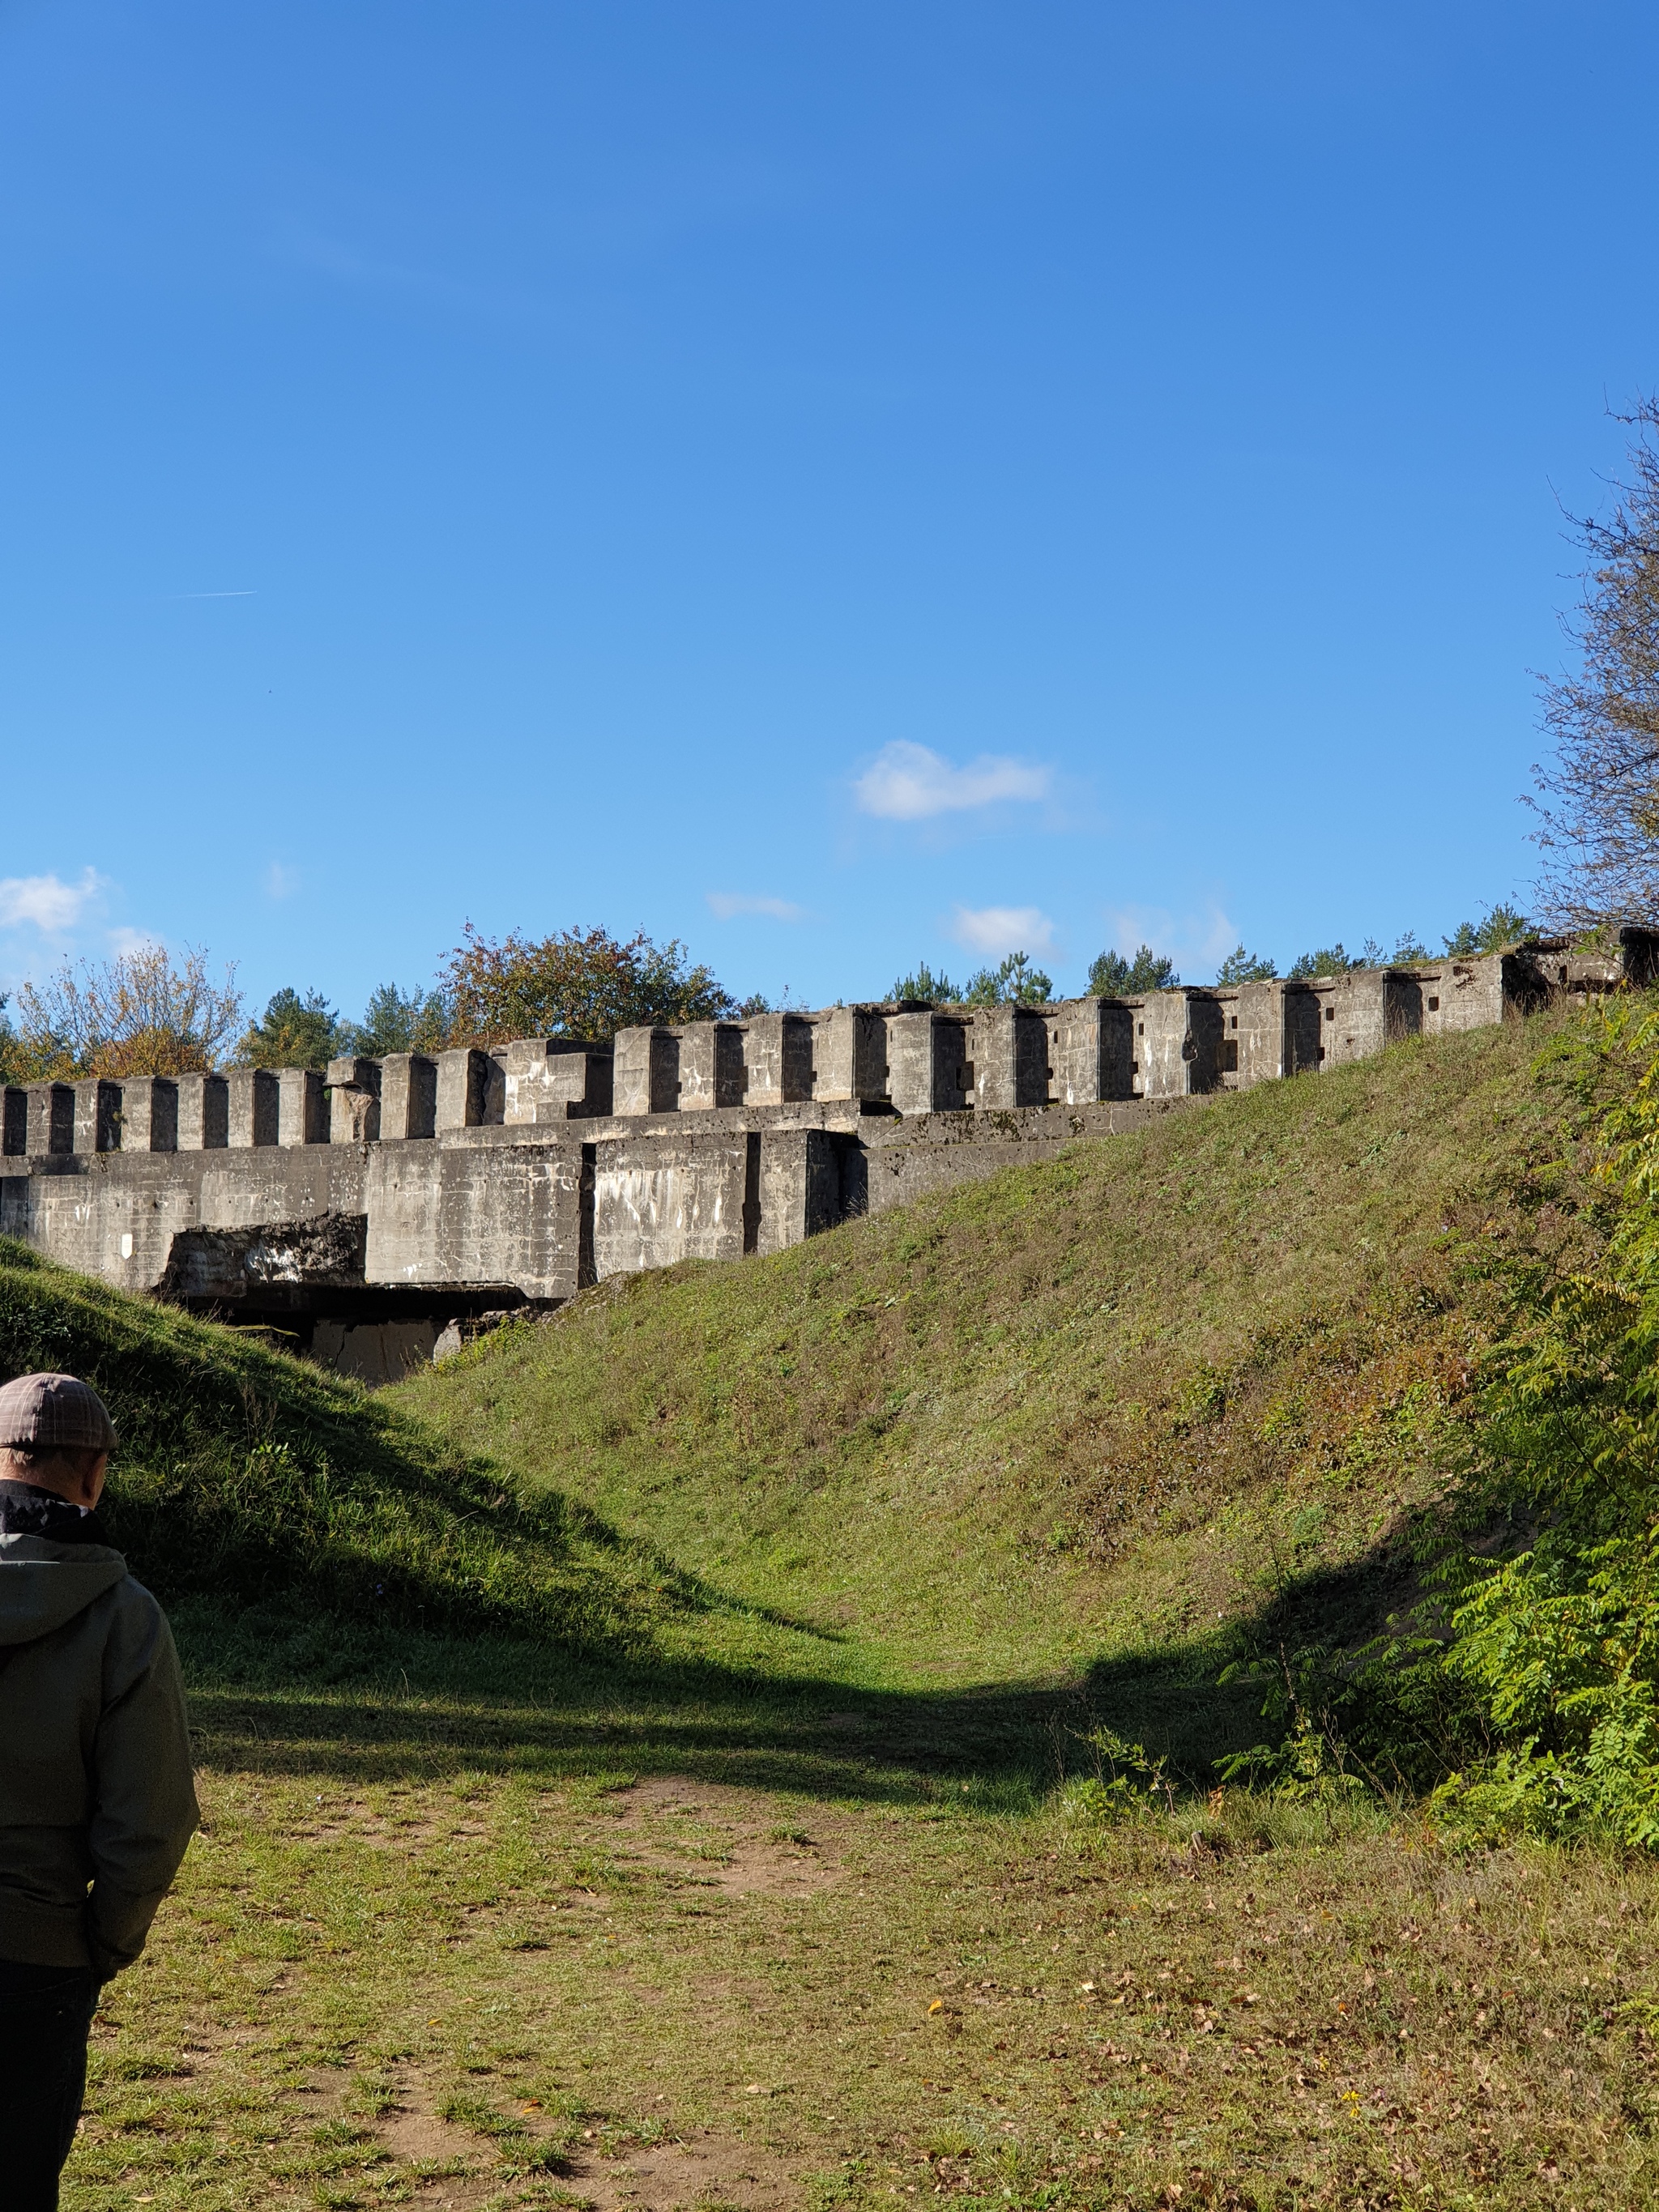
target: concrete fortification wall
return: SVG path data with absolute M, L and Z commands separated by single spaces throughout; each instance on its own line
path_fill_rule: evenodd
M 1659 968 L 1659 939 L 1627 931 L 1616 957 L 1591 958 L 1551 947 L 1328 977 L 1027 1006 L 858 1006 L 620 1032 L 612 1046 L 540 1038 L 482 1049 L 335 1060 L 325 1072 L 239 1070 L 169 1079 L 39 1084 L 4 1091 L 0 1151 L 0 1231 L 114 1285 L 287 1330 L 301 1345 L 374 1378 L 498 1312 L 561 1302 L 595 1279 L 696 1256 L 720 1260 L 781 1249 L 858 1212 L 904 1203 L 927 1189 L 1056 1152 L 1079 1135 L 1117 1133 L 1188 1100 L 1345 1065 L 1403 1037 L 1494 1024 L 1560 993 L 1599 993 Z

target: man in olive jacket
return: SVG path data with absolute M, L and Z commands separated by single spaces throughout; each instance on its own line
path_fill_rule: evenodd
M 0 2199 L 11 2212 L 55 2212 L 60 2171 L 72 2144 L 83 2097 L 88 2036 L 100 1985 L 136 1959 L 198 1821 L 182 1684 L 171 1633 L 155 1598 L 130 1576 L 95 1516 L 115 1433 L 101 1399 L 74 1376 L 33 1374 L 0 1387 Z

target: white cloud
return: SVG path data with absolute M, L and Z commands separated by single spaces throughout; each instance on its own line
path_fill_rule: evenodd
M 775 896 L 710 891 L 706 895 L 708 904 L 718 919 L 729 920 L 740 915 L 759 915 L 786 922 L 794 922 L 803 919 L 804 909 L 795 903 Z
M 157 949 L 160 942 L 152 933 L 137 930 L 128 927 L 117 927 L 107 933 L 108 941 L 112 952 L 118 957 L 126 957 Z
M 963 767 L 957 767 L 928 748 L 908 741 L 894 741 L 884 748 L 869 768 L 853 786 L 860 811 L 887 820 L 919 820 L 952 811 L 971 811 L 1002 800 L 1036 801 L 1048 795 L 1053 775 L 1048 768 L 1006 757 L 981 755 Z
M 280 901 L 289 896 L 300 886 L 299 871 L 274 860 L 268 866 L 264 877 L 264 885 L 268 896 Z
M 1154 951 L 1173 957 L 1178 971 L 1188 981 L 1202 980 L 1211 975 L 1240 940 L 1237 927 L 1213 903 L 1203 915 L 1176 917 L 1167 910 L 1136 907 L 1114 911 L 1109 917 L 1110 945 L 1130 958 L 1142 944 L 1149 944 Z
M 56 933 L 71 929 L 104 886 L 94 869 L 86 869 L 78 884 L 66 884 L 54 874 L 0 879 L 0 927 L 28 923 L 45 933 Z
M 1036 907 L 992 907 L 973 910 L 958 905 L 955 911 L 951 931 L 959 943 L 988 957 L 997 958 L 1021 951 L 1035 956 L 1053 951 L 1054 924 Z

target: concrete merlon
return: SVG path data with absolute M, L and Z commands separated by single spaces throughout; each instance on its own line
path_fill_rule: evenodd
M 329 1061 L 326 1073 L 327 1100 L 321 1139 L 339 1145 L 374 1141 L 380 1136 L 382 1080 L 381 1062 L 364 1056 L 344 1056 Z
M 968 1050 L 969 1023 L 967 1018 L 934 1012 L 898 1013 L 886 1019 L 889 1096 L 896 1110 L 904 1115 L 961 1109 L 971 1103 L 974 1091 L 974 1069 Z
M 328 1062 L 323 1081 L 329 1089 L 344 1085 L 380 1094 L 382 1079 L 382 1064 L 378 1059 L 364 1056 L 352 1055 L 334 1058 Z
M 1512 1010 L 1516 1012 L 1544 994 L 1535 962 L 1523 957 L 1499 954 L 1466 959 L 1449 958 L 1431 970 L 1425 967 L 1413 978 L 1418 988 L 1419 1025 L 1428 1034 L 1462 1030 L 1500 1022 Z M 1587 988 L 1606 988 L 1599 981 Z
M 179 1151 L 217 1150 L 228 1144 L 228 1084 L 227 1077 L 215 1073 L 187 1074 L 178 1079 L 178 1111 L 177 1141 Z
M 1423 971 L 1374 969 L 1313 979 L 1312 988 L 1321 1006 L 1319 1064 L 1327 1070 L 1380 1052 L 1384 1047 L 1423 1030 L 1429 999 L 1441 1000 L 1441 992 Z M 1444 1020 L 1437 1005 L 1431 1018 L 1436 1026 L 1462 1026 Z M 1462 963 L 1471 974 L 1484 963 Z M 1496 979 L 1501 987 L 1501 958 Z
M 473 1048 L 464 1048 L 439 1054 L 436 1063 L 435 1129 L 441 1130 L 475 1127 L 484 1123 L 490 1064 L 483 1053 Z
M 975 1010 L 971 1018 L 969 1038 L 975 1104 L 980 1109 L 1005 1110 L 1048 1103 L 1049 1093 L 1051 1032 L 1048 1010 L 1007 1003 Z
M 689 1024 L 678 1030 L 678 1106 L 681 1111 L 712 1110 L 744 1104 L 746 1076 L 742 1024 L 712 1021 Z
M 814 1023 L 804 1014 L 778 1013 L 749 1018 L 744 1032 L 744 1103 L 751 1107 L 772 1107 L 806 1102 L 815 1097 L 813 1054 Z
M 380 1135 L 383 1139 L 430 1139 L 435 1133 L 438 1074 L 437 1061 L 429 1056 L 413 1054 L 387 1054 L 380 1063 Z
M 1222 1086 L 1224 1030 L 1222 1006 L 1213 992 L 1180 989 L 1146 994 L 1134 1017 L 1138 1089 L 1141 1096 L 1152 1098 L 1202 1095 Z
M 1269 980 L 1246 983 L 1217 994 L 1224 1018 L 1223 1076 L 1229 1087 L 1247 1088 L 1260 1081 L 1287 1077 L 1316 1066 L 1320 1042 L 1318 1000 L 1306 983 Z
M 511 1042 L 492 1055 L 501 1078 L 502 1124 L 508 1126 L 536 1125 L 607 1116 L 613 1109 L 612 1048 L 577 1040 L 544 1038 Z
M 76 1097 L 73 1085 L 60 1082 L 43 1082 L 27 1085 L 27 1151 L 31 1157 L 71 1154 L 75 1148 L 76 1121 Z
M 91 1154 L 117 1150 L 119 1139 L 120 1084 L 106 1079 L 85 1079 L 75 1084 L 74 1151 Z
M 272 1071 L 241 1068 L 230 1071 L 227 1078 L 228 1091 L 228 1146 L 238 1150 L 275 1146 L 278 1143 L 280 1091 L 277 1075 Z
M 158 1078 L 126 1079 L 120 1085 L 119 1149 L 125 1152 L 173 1152 L 179 1146 L 179 1083 L 175 1079 Z
M 680 1031 L 661 1027 L 634 1027 L 619 1031 L 614 1044 L 612 1114 L 630 1116 L 677 1110 L 680 1102 Z
M 1048 1036 L 1049 1097 L 1054 1103 L 1077 1105 L 1132 1097 L 1135 1091 L 1135 1008 L 1124 1001 L 1097 997 L 1055 1003 L 1043 1011 Z
M 289 1068 L 278 1071 L 278 1143 L 289 1148 L 326 1141 L 327 1130 L 323 1077 L 314 1070 Z
M 28 1102 L 27 1091 L 22 1086 L 6 1086 L 0 1102 L 0 1152 L 6 1156 L 20 1157 L 25 1155 L 27 1148 Z
M 887 1022 L 878 1011 L 870 1006 L 845 1006 L 828 1010 L 805 1018 L 810 1024 L 812 1061 L 812 1098 L 817 1102 L 879 1103 L 889 1097 Z

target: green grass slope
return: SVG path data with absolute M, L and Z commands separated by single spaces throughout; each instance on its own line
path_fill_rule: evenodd
M 10 1240 L 0 1240 L 0 1379 L 40 1369 L 72 1371 L 92 1382 L 112 1407 L 119 1439 L 103 1514 L 136 1572 L 166 1600 L 316 1633 L 330 1646 L 375 1628 L 552 1638 L 586 1647 L 624 1650 L 648 1639 L 656 1617 L 696 1601 L 653 1560 L 618 1545 L 597 1517 L 541 1488 L 531 1499 L 477 1455 L 459 1451 L 398 1407 L 231 1331 L 130 1297 L 46 1261 Z
M 778 1257 L 611 1280 L 542 1324 L 507 1330 L 391 1395 L 453 1442 L 580 1501 L 729 1595 L 856 1644 L 866 1680 L 896 1689 L 1052 1680 L 1181 1651 L 1209 1684 L 1237 1621 L 1261 1622 L 1289 1593 L 1355 1627 L 1400 1587 L 1389 1538 L 1434 1485 L 1472 1352 L 1495 1320 L 1495 1270 L 1594 1236 L 1581 1170 L 1562 1153 L 1563 1100 L 1533 1066 L 1562 1018 L 1403 1046 L 1329 1076 L 1265 1085 L 885 1216 L 860 1219 Z

